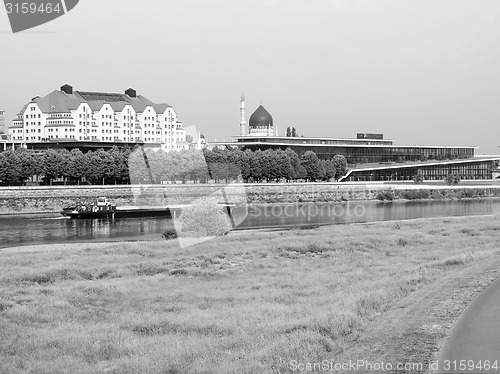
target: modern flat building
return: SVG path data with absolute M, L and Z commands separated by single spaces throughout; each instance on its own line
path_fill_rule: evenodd
M 26 147 L 31 148 L 30 143 L 38 148 L 49 147 L 53 143 L 62 144 L 71 142 L 82 148 L 86 146 L 93 148 L 98 147 L 100 143 L 118 145 L 139 143 L 154 148 L 160 148 L 166 151 L 188 149 L 190 144 L 186 140 L 186 133 L 174 109 L 166 103 L 157 104 L 140 95 L 133 89 L 129 88 L 123 94 L 81 91 L 74 91 L 70 85 L 63 85 L 60 90 L 56 90 L 44 97 L 36 97 L 24 106 L 8 130 L 12 140 L 26 142 Z
M 336 155 L 344 155 L 349 165 L 349 173 L 341 180 L 350 181 L 370 181 L 411 180 L 418 172 L 427 180 L 442 180 L 449 174 L 458 174 L 464 179 L 493 179 L 497 168 L 496 164 L 500 157 L 474 157 L 477 147 L 467 146 L 434 146 L 430 145 L 414 146 L 396 145 L 394 140 L 384 139 L 383 134 L 358 133 L 356 138 L 344 139 L 340 138 L 290 137 L 277 136 L 276 126 L 270 113 L 261 106 L 250 116 L 247 132 L 244 114 L 245 107 L 243 96 L 241 102 L 241 109 L 240 136 L 233 137 L 232 142 L 211 142 L 208 147 L 237 147 L 243 150 L 248 149 L 252 150 L 281 149 L 291 148 L 300 156 L 308 151 L 312 151 L 321 159 L 330 159 Z
M 5 112 L 4 110 L 0 110 L 0 134 L 7 134 L 8 130 L 7 132 L 6 123 Z

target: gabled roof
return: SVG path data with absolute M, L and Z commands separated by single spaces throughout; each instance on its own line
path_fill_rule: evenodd
M 112 108 L 115 112 L 122 112 L 124 108 L 128 105 L 129 105 L 128 103 L 123 101 L 118 101 L 120 102 L 114 102 L 110 103 L 110 104 Z
M 154 108 L 155 104 L 141 95 L 138 96 L 134 98 L 127 96 L 126 96 L 128 104 L 129 102 L 137 113 L 143 113 L 149 105 L 150 106 Z
M 37 98 L 31 103 L 36 103 L 40 109 L 44 113 L 65 113 L 78 109 L 78 108 L 82 102 L 82 100 L 74 94 L 67 94 L 57 90 L 42 98 Z
M 100 111 L 100 110 L 106 103 L 106 102 L 102 100 L 99 100 L 95 101 L 91 101 L 87 102 L 90 107 L 92 111 Z
M 134 98 L 126 94 L 67 90 L 66 92 L 57 90 L 42 98 L 37 97 L 28 104 L 25 105 L 19 114 L 23 114 L 30 103 L 36 103 L 43 113 L 67 113 L 78 108 L 83 103 L 87 103 L 93 111 L 99 111 L 104 104 L 109 104 L 115 112 L 122 112 L 126 105 L 131 105 L 136 113 L 143 113 L 149 105 L 158 113 L 162 114 L 171 106 L 165 103 L 160 104 L 156 104 L 143 96 L 139 95 Z M 67 85 L 62 86 L 72 88 Z
M 157 104 L 153 105 L 153 107 L 155 110 L 157 114 L 164 114 L 168 108 L 172 108 L 171 107 L 169 104 L 165 103 L 160 103 L 162 104 Z
M 25 105 L 24 105 L 22 109 L 21 110 L 17 115 L 24 115 L 24 113 L 27 108 L 29 104 L 29 103 Z

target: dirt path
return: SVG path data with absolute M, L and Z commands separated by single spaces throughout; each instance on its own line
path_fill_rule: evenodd
M 363 373 L 383 372 L 400 373 L 427 373 L 435 371 L 437 362 L 437 352 L 444 343 L 458 318 L 467 306 L 477 295 L 500 276 L 500 258 L 493 260 L 492 258 L 478 261 L 466 266 L 460 266 L 442 273 L 443 275 L 429 283 L 421 285 L 416 291 L 395 303 L 392 307 L 373 320 L 363 334 L 363 338 L 352 346 L 344 351 L 341 362 L 356 361 L 365 361 L 362 367 L 358 367 L 356 372 Z M 370 351 L 359 351 L 356 346 L 371 347 Z M 370 367 L 369 364 L 377 364 L 384 370 L 374 370 L 378 367 Z

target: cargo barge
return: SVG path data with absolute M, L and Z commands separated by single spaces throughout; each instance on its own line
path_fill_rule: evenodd
M 140 217 L 159 217 L 163 216 L 169 218 L 174 217 L 189 205 L 172 205 L 168 206 L 164 205 L 158 206 L 124 206 L 118 207 L 110 202 L 107 198 L 101 197 L 94 202 L 89 204 L 83 204 L 66 207 L 60 212 L 63 216 L 74 219 L 79 218 L 117 218 Z M 233 204 L 220 204 L 221 206 L 226 208 L 230 216 L 235 205 Z

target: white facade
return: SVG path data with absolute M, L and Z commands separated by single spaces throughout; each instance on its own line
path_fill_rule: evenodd
M 62 86 L 61 91 L 55 91 L 43 98 L 35 98 L 23 108 L 8 130 L 12 139 L 27 142 L 46 142 L 61 140 L 73 141 L 106 142 L 142 142 L 159 146 L 166 151 L 188 149 L 189 145 L 186 141 L 186 133 L 173 108 L 167 104 L 155 104 L 141 96 L 137 96 L 134 90 L 127 90 L 127 94 L 112 94 L 93 92 L 73 92 L 71 86 Z

